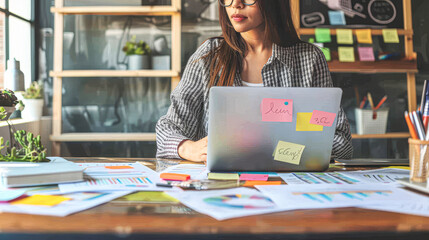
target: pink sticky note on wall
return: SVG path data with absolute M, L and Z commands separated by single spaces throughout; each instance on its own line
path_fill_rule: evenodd
M 293 112 L 293 100 L 291 99 L 279 99 L 265 98 L 262 100 L 261 107 L 262 121 L 273 122 L 292 122 Z
M 329 127 L 331 127 L 334 121 L 337 114 L 335 113 L 326 112 L 322 111 L 314 110 L 311 117 L 310 122 L 312 124 L 324 126 Z
M 244 180 L 257 181 L 267 181 L 269 176 L 264 174 L 241 174 L 240 176 L 240 180 L 246 181 Z
M 373 49 L 372 47 L 359 47 L 358 49 L 360 61 L 375 61 L 375 59 Z

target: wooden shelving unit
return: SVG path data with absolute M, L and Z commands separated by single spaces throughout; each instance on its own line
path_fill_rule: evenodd
M 64 7 L 64 0 L 55 0 L 55 7 L 50 8 L 54 15 L 55 24 L 54 37 L 54 65 L 53 70 L 50 74 L 54 81 L 53 110 L 53 127 L 50 139 L 53 143 L 52 155 L 60 155 L 61 151 L 61 142 L 90 142 L 99 141 L 103 142 L 112 141 L 156 141 L 155 133 L 62 133 L 62 84 L 63 78 L 88 77 L 171 77 L 171 88 L 174 89 L 180 80 L 181 62 L 181 0 L 171 0 L 171 5 L 161 6 L 140 6 L 136 7 L 116 6 L 96 6 L 74 7 Z M 64 15 L 130 15 L 163 16 L 171 16 L 172 21 L 171 25 L 172 43 L 171 50 L 172 68 L 169 70 L 140 70 L 136 71 L 122 70 L 63 70 L 63 45 L 64 23 Z
M 399 60 L 368 62 L 361 62 L 359 61 L 352 63 L 339 62 L 335 52 L 333 52 L 333 60 L 328 62 L 328 65 L 331 72 L 342 73 L 405 73 L 407 77 L 408 110 L 415 110 L 417 107 L 416 86 L 415 79 L 415 75 L 418 71 L 416 61 L 416 55 L 413 49 L 413 32 L 412 23 L 411 0 L 403 0 L 404 25 L 404 29 L 398 29 L 398 34 L 404 38 L 405 48 L 405 59 Z M 301 28 L 300 23 L 300 7 L 299 0 L 291 0 L 291 7 L 293 14 L 294 12 L 293 18 L 295 27 L 299 35 L 315 35 L 315 28 Z M 364 135 L 352 134 L 352 139 L 387 138 L 409 138 L 409 133 L 399 133 L 374 134 Z M 371 29 L 372 35 L 382 35 L 382 29 Z M 336 28 L 330 29 L 331 35 L 336 35 Z M 353 29 L 353 34 L 356 35 L 356 29 Z M 345 27 L 347 26 L 339 26 L 339 28 Z

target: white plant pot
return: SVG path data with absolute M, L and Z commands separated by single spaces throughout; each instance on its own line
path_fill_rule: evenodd
M 41 119 L 43 108 L 43 103 L 44 103 L 43 99 L 22 99 L 23 102 L 25 106 L 24 110 L 21 112 L 21 116 L 23 119 L 30 120 L 37 120 Z
M 129 60 L 128 65 L 128 69 L 130 70 L 134 70 L 149 69 L 150 67 L 150 59 L 148 55 L 130 55 L 132 56 L 128 56 Z

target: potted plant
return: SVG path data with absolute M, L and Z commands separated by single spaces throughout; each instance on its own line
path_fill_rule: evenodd
M 12 141 L 4 143 L 4 138 L 0 136 L 0 161 L 34 162 L 45 162 L 49 161 L 46 157 L 46 148 L 42 144 L 40 134 L 36 137 L 30 132 L 27 133 L 25 130 L 19 130 L 15 132 L 14 131 Z M 5 148 L 5 153 L 1 152 Z
M 21 116 L 23 119 L 34 120 L 38 120 L 41 118 L 43 109 L 43 102 L 44 104 L 43 95 L 43 89 L 42 85 L 37 81 L 35 81 L 31 83 L 30 87 L 26 89 L 25 93 L 23 93 L 23 100 L 22 100 L 25 107 L 26 108 L 22 111 Z
M 150 60 L 149 56 L 151 52 L 151 50 L 148 44 L 142 40 L 138 42 L 136 40 L 136 36 L 133 36 L 129 42 L 128 40 L 122 50 L 128 57 L 128 69 L 131 70 L 149 69 L 150 67 Z
M 15 110 L 15 108 L 19 102 L 17 98 L 12 90 L 4 89 L 0 89 L 0 120 L 7 120 L 10 116 Z

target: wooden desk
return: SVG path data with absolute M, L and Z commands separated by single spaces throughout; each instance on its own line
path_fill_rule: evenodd
M 210 217 L 196 212 L 180 204 L 161 204 L 112 201 L 98 207 L 63 218 L 44 216 L 4 213 L 0 214 L 0 239 L 67 239 L 144 239 L 270 239 L 333 239 L 364 239 L 373 238 L 381 239 L 429 238 L 429 218 L 409 215 L 354 208 L 345 208 L 290 211 L 264 215 L 260 215 L 221 221 L 216 220 Z M 68 159 L 81 162 L 100 161 L 122 162 L 141 161 L 151 168 L 160 170 L 172 164 L 177 164 L 177 161 L 156 161 L 152 159 L 87 158 L 85 159 L 73 158 Z

